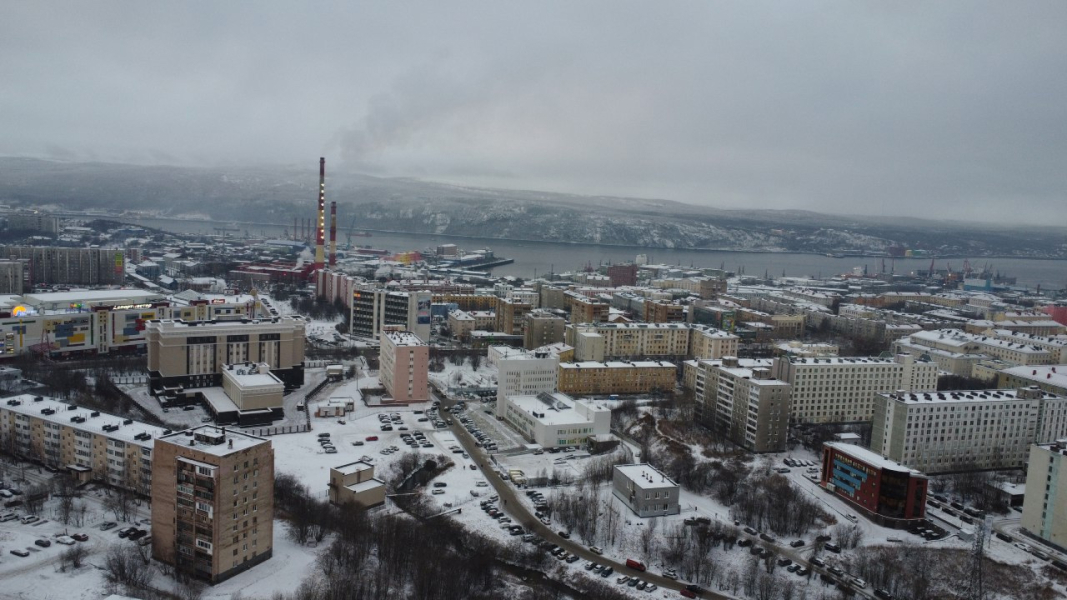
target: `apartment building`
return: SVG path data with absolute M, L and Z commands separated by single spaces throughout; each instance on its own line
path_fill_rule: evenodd
M 1067 367 L 1052 365 L 1048 366 L 1020 366 L 1003 369 L 998 374 L 998 380 L 997 387 L 1003 389 L 1013 389 L 1034 386 L 1052 394 L 1067 396 Z
M 558 388 L 560 392 L 577 395 L 600 395 L 648 393 L 654 391 L 669 394 L 674 388 L 678 370 L 674 364 L 664 361 L 618 361 L 600 362 L 584 361 L 559 364 L 559 379 Z
M 594 299 L 575 292 L 565 292 L 565 298 L 570 310 L 570 321 L 572 324 L 593 323 L 602 323 L 607 321 L 610 309 L 610 305 L 599 300 Z M 543 302 L 541 306 L 546 306 Z
M 33 211 L 21 211 L 10 213 L 6 215 L 7 229 L 11 231 L 29 231 L 55 235 L 60 232 L 59 218 L 51 214 L 35 210 Z
M 857 422 L 872 420 L 875 394 L 898 390 L 911 391 L 936 389 L 938 369 L 936 363 L 906 355 L 898 355 L 891 358 L 840 357 L 818 358 L 787 356 L 775 358 L 772 367 L 772 376 L 791 385 L 791 406 L 790 419 L 796 423 Z
M 432 300 L 434 304 L 455 304 L 460 310 L 467 311 L 495 311 L 499 298 L 495 295 L 487 293 L 442 293 L 432 295 Z
M 566 343 L 574 347 L 576 360 L 582 361 L 591 360 L 658 358 L 674 360 L 684 359 L 689 351 L 691 329 L 687 324 L 675 323 L 652 324 L 648 323 L 598 323 L 600 324 L 571 325 L 567 327 Z
M 24 290 L 24 281 L 26 274 L 27 261 L 19 260 L 12 260 L 0 259 L 0 294 L 21 294 Z
M 470 339 L 471 334 L 475 329 L 475 319 L 471 314 L 465 311 L 456 309 L 449 312 L 447 323 L 452 336 L 457 339 L 465 341 Z
M 1053 395 L 1036 388 L 1024 388 L 1017 390 L 987 390 L 909 393 L 898 392 L 876 394 L 871 446 L 873 451 L 907 466 L 932 474 L 936 473 L 983 469 L 1021 468 L 1026 465 L 1031 444 L 1048 443 L 1067 436 L 1067 397 Z
M 171 431 L 162 428 L 40 396 L 20 395 L 0 401 L 0 446 L 6 452 L 46 466 L 66 470 L 80 483 L 99 481 L 145 496 L 150 494 L 154 440 Z
M 533 311 L 525 316 L 524 337 L 523 347 L 530 350 L 543 346 L 564 342 L 566 322 L 563 318 L 546 311 Z
M 125 256 L 122 248 L 79 248 L 36 246 L 9 246 L 0 246 L 0 257 L 12 260 L 26 260 L 30 263 L 27 268 L 28 282 L 30 286 L 41 284 L 46 285 L 61 284 L 95 286 L 122 285 L 125 278 Z
M 425 342 L 430 341 L 432 294 L 427 291 L 413 292 L 389 291 L 368 286 L 360 286 L 353 290 L 350 321 L 350 332 L 354 335 L 374 339 L 378 339 L 382 331 L 389 326 L 397 326 L 416 335 Z
M 740 338 L 736 335 L 722 330 L 702 325 L 690 325 L 690 339 L 688 356 L 695 359 L 719 359 L 729 356 L 738 356 Z
M 1026 345 L 1034 346 L 1048 351 L 1051 356 L 1051 364 L 1067 365 L 1067 337 L 1057 336 L 1046 336 L 1019 332 L 1006 329 L 995 329 L 988 332 L 993 336 L 1003 341 Z
M 625 264 L 623 265 L 609 265 L 606 270 L 611 287 L 628 286 L 633 286 L 637 285 L 637 265 L 633 264 Z
M 771 359 L 740 359 L 728 357 L 720 360 L 687 361 L 685 366 L 687 385 L 695 390 L 697 421 L 707 427 L 727 433 L 733 442 L 752 452 L 779 452 L 785 450 L 789 418 L 790 388 L 788 383 L 770 377 Z
M 510 335 L 523 335 L 523 327 L 525 320 L 525 316 L 534 308 L 531 304 L 517 300 L 509 299 L 500 299 L 497 304 L 495 330 L 502 333 Z
M 267 364 L 274 375 L 290 388 L 303 386 L 304 378 L 305 321 L 298 315 L 259 320 L 215 321 L 153 320 L 145 323 L 145 335 L 148 351 L 149 385 L 154 394 L 166 388 L 196 388 L 221 386 L 224 365 L 250 363 Z
M 1030 451 L 1026 482 L 1026 490 L 1021 521 L 1022 528 L 1027 533 L 1043 540 L 1063 552 L 1067 552 L 1067 438 L 1063 438 L 1053 443 L 1034 445 Z
M 161 437 L 156 441 L 152 472 L 152 557 L 199 579 L 215 584 L 247 570 L 271 558 L 273 546 L 273 523 L 274 453 L 270 440 L 215 426 L 203 426 Z
M 942 329 L 915 333 L 894 343 L 894 351 L 916 353 L 916 346 L 959 354 L 979 354 L 999 359 L 1017 365 L 1037 365 L 1054 364 L 1054 355 L 1052 350 L 1025 341 L 1017 341 L 1010 339 L 1002 339 L 991 336 L 967 333 L 958 329 Z
M 393 403 L 403 403 L 421 402 L 429 399 L 428 378 L 429 348 L 418 336 L 406 331 L 385 331 L 381 336 L 379 379 Z
M 686 311 L 684 306 L 661 301 L 646 300 L 643 304 L 643 309 L 642 320 L 648 323 L 682 323 L 686 322 Z

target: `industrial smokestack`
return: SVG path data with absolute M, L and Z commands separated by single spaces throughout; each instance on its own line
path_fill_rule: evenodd
M 325 167 L 325 158 L 320 156 L 320 184 L 318 200 L 318 207 L 316 229 L 316 237 L 315 268 L 320 269 L 324 266 L 325 262 L 325 191 L 324 187 Z
M 294 241 L 299 241 L 298 217 L 294 216 L 294 221 L 292 234 L 291 239 Z
M 330 243 L 328 264 L 332 267 L 336 264 L 336 251 L 337 247 L 336 238 L 337 214 L 336 213 L 337 208 L 335 200 L 330 204 L 330 213 L 331 217 L 330 224 Z

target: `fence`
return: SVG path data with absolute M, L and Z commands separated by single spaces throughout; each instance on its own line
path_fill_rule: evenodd
M 291 425 L 272 427 L 246 429 L 245 432 L 255 436 L 266 437 L 277 435 L 296 433 L 300 433 L 310 431 L 310 426 L 303 424 L 298 425 Z

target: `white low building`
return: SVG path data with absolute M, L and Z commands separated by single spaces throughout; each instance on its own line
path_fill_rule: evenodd
M 679 497 L 680 493 L 679 485 L 651 465 L 644 464 L 615 465 L 613 472 L 613 494 L 640 517 L 651 517 L 671 515 L 680 513 Z
M 590 400 L 575 400 L 565 394 L 543 392 L 536 395 L 520 395 L 504 397 L 498 400 L 497 413 L 529 441 L 547 447 L 578 445 L 585 442 L 590 436 L 606 434 L 610 431 L 611 409 L 606 403 Z

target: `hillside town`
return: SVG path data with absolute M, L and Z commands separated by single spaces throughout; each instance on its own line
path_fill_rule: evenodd
M 634 598 L 1056 598 L 1065 595 L 1067 561 L 1067 303 L 1048 290 L 1031 290 L 982 269 L 901 273 L 856 271 L 822 278 L 752 277 L 718 268 L 652 264 L 646 258 L 526 279 L 492 276 L 491 265 L 507 259 L 451 244 L 393 254 L 337 241 L 335 223 L 301 239 L 258 240 L 231 235 L 187 236 L 109 222 L 73 222 L 51 215 L 11 214 L 7 220 L 0 293 L 0 453 L 0 578 L 11 597 L 30 597 L 42 580 L 73 590 L 72 596 L 215 598 Z M 415 544 L 442 558 L 421 565 Z

